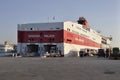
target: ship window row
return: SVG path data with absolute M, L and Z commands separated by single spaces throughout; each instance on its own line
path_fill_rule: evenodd
M 101 43 L 106 44 L 108 43 L 104 41 L 100 41 L 102 42 Z
M 75 27 L 79 30 L 81 30 L 81 28 L 79 27 Z
M 89 38 L 90 37 L 84 34 L 81 34 L 82 36 L 87 37 Z
M 72 30 L 73 33 L 78 34 L 79 34 L 79 32 Z
M 104 41 L 106 41 L 106 39 L 104 38 L 101 39 Z
M 83 30 L 86 34 L 87 32 L 87 31 L 82 29 L 82 32 Z
M 29 30 L 40 30 L 41 27 L 27 27 L 25 28 L 22 29 Z M 50 30 L 54 30 L 52 29 L 56 30 L 60 30 L 60 28 L 58 27 L 54 28 L 49 28 Z

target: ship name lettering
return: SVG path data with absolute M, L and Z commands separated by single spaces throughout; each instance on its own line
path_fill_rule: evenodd
M 28 37 L 40 37 L 40 35 L 28 35 Z
M 44 37 L 55 37 L 55 35 L 44 35 Z

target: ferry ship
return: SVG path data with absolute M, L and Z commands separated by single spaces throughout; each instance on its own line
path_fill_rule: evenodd
M 92 50 L 96 50 L 96 51 L 100 48 L 105 48 L 103 49 L 110 48 L 110 44 L 111 42 L 110 38 L 106 37 L 102 35 L 96 31 L 90 28 L 90 27 L 87 21 L 84 17 L 80 17 L 76 24 L 76 22 L 67 21 L 65 22 L 57 22 L 39 23 L 32 23 L 22 24 L 18 24 L 18 42 L 17 53 L 23 54 L 30 53 L 36 53 L 42 55 L 44 55 L 46 53 L 53 54 L 57 55 L 58 54 L 62 56 L 68 57 L 69 56 L 79 56 L 79 52 L 84 49 L 88 50 L 86 51 Z

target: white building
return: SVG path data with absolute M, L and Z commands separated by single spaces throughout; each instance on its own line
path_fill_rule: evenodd
M 0 53 L 10 52 L 14 50 L 14 46 L 9 44 L 5 42 L 5 44 L 0 44 Z

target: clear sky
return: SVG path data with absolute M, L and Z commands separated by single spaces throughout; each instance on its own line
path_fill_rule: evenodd
M 28 23 L 48 22 L 48 16 L 50 22 L 56 22 L 71 21 L 75 22 L 79 19 L 78 18 L 82 16 L 86 18 L 88 21 L 92 29 L 99 30 L 103 35 L 108 36 L 112 35 L 113 39 L 112 46 L 116 46 L 120 47 L 120 25 L 119 20 L 120 22 L 120 0 L 0 0 L 0 43 L 2 43 L 5 41 L 7 41 L 11 43 L 17 43 L 17 24 Z M 55 16 L 55 20 L 51 19 Z

